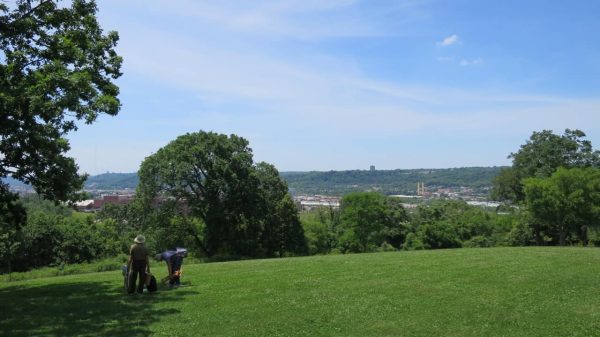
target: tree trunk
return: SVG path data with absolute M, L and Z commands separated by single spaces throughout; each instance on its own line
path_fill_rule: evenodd
M 542 236 L 541 235 L 539 225 L 535 225 L 534 228 L 534 232 L 536 244 L 538 246 L 542 246 L 543 244 Z
M 559 235 L 559 245 L 561 246 L 565 246 L 566 244 L 566 230 L 565 230 L 561 228 Z
M 8 263 L 8 278 L 10 282 L 11 280 L 11 261 L 10 256 L 7 260 L 9 261 L 7 261 Z
M 205 246 L 197 235 L 194 234 L 194 237 L 197 243 L 205 254 L 206 254 L 207 257 L 211 257 L 212 255 Z
M 588 229 L 587 225 L 583 225 L 581 228 L 581 235 L 582 243 L 584 246 L 588 246 L 589 241 L 588 238 Z
M 202 241 L 195 233 L 191 233 L 195 240 L 198 245 L 207 257 L 210 258 L 212 255 L 206 248 Z
M 207 257 L 211 257 L 212 254 L 208 251 L 206 247 L 203 243 L 201 239 L 198 237 L 196 229 L 193 226 L 189 225 L 188 224 L 188 229 L 189 233 L 194 239 L 198 245 Z M 201 219 L 204 221 L 204 218 Z

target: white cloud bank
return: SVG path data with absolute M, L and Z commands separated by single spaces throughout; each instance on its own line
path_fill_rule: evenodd
M 459 38 L 458 35 L 454 34 L 445 38 L 442 41 L 435 43 L 439 46 L 445 47 L 453 45 L 459 42 Z

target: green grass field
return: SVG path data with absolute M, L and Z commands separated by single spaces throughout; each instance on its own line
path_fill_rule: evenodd
M 174 290 L 160 289 L 158 293 L 129 296 L 122 291 L 122 275 L 117 271 L 0 283 L 0 334 L 14 336 L 358 336 L 600 336 L 600 250 L 589 248 L 489 248 L 326 256 L 189 265 L 184 266 L 183 287 Z M 160 277 L 165 272 L 162 267 L 152 271 Z

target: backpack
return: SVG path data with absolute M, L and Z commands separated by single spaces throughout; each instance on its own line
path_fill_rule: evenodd
M 153 292 L 157 291 L 157 281 L 154 275 L 150 274 L 148 274 L 147 278 L 149 277 L 150 280 L 146 282 L 146 287 L 149 292 Z

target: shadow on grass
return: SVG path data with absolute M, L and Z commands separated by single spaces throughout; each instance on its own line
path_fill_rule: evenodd
M 177 289 L 177 291 L 160 292 L 152 294 L 127 295 L 119 285 L 111 282 L 93 282 L 84 282 L 55 284 L 33 287 L 14 286 L 0 289 L 0 335 L 14 336 L 147 336 L 151 334 L 149 326 L 180 312 L 175 305 L 161 305 L 169 302 L 177 302 L 188 296 L 192 296 L 198 292 L 187 289 Z

